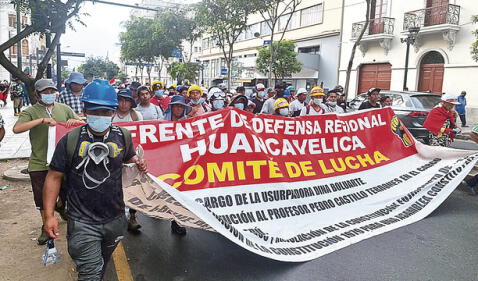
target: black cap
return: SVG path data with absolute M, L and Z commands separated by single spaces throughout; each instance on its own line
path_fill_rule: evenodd
M 283 82 L 278 82 L 277 84 L 276 82 L 275 89 L 281 89 L 285 90 L 287 88 L 287 84 Z

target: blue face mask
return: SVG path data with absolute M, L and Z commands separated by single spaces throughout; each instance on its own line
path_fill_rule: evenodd
M 214 100 L 213 103 L 214 108 L 217 109 L 222 109 L 224 106 L 224 100 Z
M 106 131 L 111 125 L 112 121 L 112 117 L 110 116 L 87 115 L 86 117 L 86 121 L 91 130 L 95 132 L 100 133 Z
M 155 96 L 160 97 L 164 94 L 164 91 L 162 90 L 158 90 L 156 91 L 155 92 Z
M 45 104 L 50 105 L 54 103 L 56 98 L 56 94 L 41 94 L 41 101 Z
M 321 105 L 322 103 L 322 99 L 320 98 L 315 98 L 314 100 L 313 98 L 313 103 L 316 105 Z
M 259 92 L 258 93 L 258 97 L 260 98 L 264 98 L 266 95 L 265 91 L 261 91 Z
M 191 100 L 191 103 L 194 105 L 201 104 L 205 102 L 205 99 L 203 98 L 198 99 L 200 100 Z
M 337 104 L 337 102 L 334 102 L 330 101 L 327 103 L 331 106 L 336 106 Z
M 236 103 L 238 104 L 234 104 L 234 108 L 235 107 L 239 109 L 244 110 L 244 104 L 242 103 Z

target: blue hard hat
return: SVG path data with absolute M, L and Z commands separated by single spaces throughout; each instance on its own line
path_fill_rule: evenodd
M 284 97 L 290 97 L 291 95 L 290 90 L 288 87 L 284 92 L 283 98 Z
M 85 87 L 82 95 L 80 100 L 87 103 L 92 104 L 113 107 L 117 107 L 118 103 L 117 94 L 113 86 L 111 86 L 107 80 L 95 79 L 89 84 Z

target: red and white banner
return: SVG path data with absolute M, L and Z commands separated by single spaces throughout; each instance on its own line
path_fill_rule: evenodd
M 149 167 L 149 178 L 126 171 L 125 198 L 127 205 L 154 217 L 178 220 L 183 225 L 208 229 L 212 228 L 237 244 L 257 254 L 277 260 L 298 262 L 310 260 L 370 237 L 417 221 L 427 216 L 443 202 L 473 167 L 478 155 L 472 152 L 438 147 L 429 147 L 415 141 L 390 108 L 364 111 L 353 114 L 312 116 L 289 118 L 267 115 L 254 115 L 232 108 L 177 122 L 161 121 L 149 121 L 118 123 L 131 131 L 135 148 L 140 144 Z M 57 142 L 68 130 L 59 124 L 50 134 L 51 144 Z

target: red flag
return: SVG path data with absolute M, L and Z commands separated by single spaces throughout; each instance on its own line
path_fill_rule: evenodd
M 110 85 L 114 84 L 116 79 L 116 78 L 113 77 L 109 82 Z

